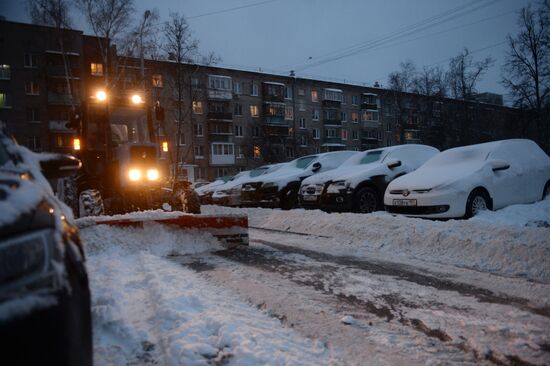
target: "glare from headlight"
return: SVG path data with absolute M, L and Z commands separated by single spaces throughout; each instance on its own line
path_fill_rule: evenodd
M 154 181 L 158 180 L 159 176 L 159 171 L 156 169 L 151 169 L 147 170 L 147 176 L 148 180 L 153 181 Z
M 138 169 L 130 169 L 129 172 L 128 176 L 131 181 L 137 181 L 141 179 L 141 171 Z

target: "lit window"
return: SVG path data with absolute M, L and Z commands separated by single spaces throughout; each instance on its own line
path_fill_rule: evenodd
M 202 114 L 203 112 L 202 106 L 202 102 L 200 101 L 193 101 L 192 104 L 192 109 L 194 114 Z
M 351 115 L 351 121 L 354 123 L 358 123 L 359 119 L 359 116 L 357 112 L 352 112 Z
M 361 119 L 363 121 L 378 121 L 379 117 L 379 115 L 377 111 L 371 111 L 367 110 L 362 112 Z
M 253 157 L 256 158 L 261 158 L 261 150 L 259 146 L 254 146 L 253 149 Z
M 311 98 L 312 102 L 318 102 L 318 94 L 317 90 L 312 90 L 311 93 Z
M 91 75 L 96 76 L 102 76 L 104 75 L 103 64 L 101 63 L 91 63 L 90 65 Z
M 10 101 L 9 95 L 5 93 L 0 93 L 0 108 L 7 108 L 11 106 Z
M 158 88 L 162 88 L 163 86 L 163 82 L 162 75 L 160 74 L 153 74 L 152 77 L 152 86 Z
M 259 111 L 258 106 L 254 105 L 250 105 L 250 116 L 253 117 L 259 117 Z
M 7 80 L 9 80 L 11 77 L 11 70 L 10 65 L 4 64 L 0 64 L 0 79 Z

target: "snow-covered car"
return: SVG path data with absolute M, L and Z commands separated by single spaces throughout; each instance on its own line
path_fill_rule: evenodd
M 514 204 L 535 202 L 550 194 L 550 158 L 534 141 L 522 139 L 510 139 L 449 149 L 435 156 L 414 172 L 390 182 L 385 194 L 384 201 L 388 212 L 420 217 L 447 218 L 470 217 L 482 210 L 489 209 L 493 210 Z
M 307 208 L 321 208 L 327 211 L 352 211 L 362 213 L 367 213 L 383 209 L 383 196 L 388 183 L 397 177 L 413 171 L 440 151 L 435 148 L 424 145 L 409 144 L 364 151 L 357 153 L 344 162 L 339 168 L 309 177 L 302 182 L 300 190 L 300 205 Z
M 75 173 L 80 166 L 80 161 L 67 155 L 55 154 L 37 154 L 19 146 L 0 131 L 0 341 L 3 359 L 19 364 L 92 365 L 92 339 L 90 294 L 83 247 L 71 210 L 56 198 L 47 179 L 54 179 Z
M 290 209 L 297 206 L 299 188 L 302 180 L 312 175 L 335 169 L 357 152 L 351 151 L 336 151 L 305 156 L 287 163 L 275 172 L 263 175 L 250 180 L 242 184 L 241 200 L 243 205 L 252 206 L 280 207 L 284 209 Z
M 238 206 L 241 204 L 241 193 L 242 183 L 248 181 L 253 178 L 260 176 L 260 175 L 272 173 L 282 167 L 284 163 L 279 164 L 265 165 L 252 170 L 241 172 L 224 184 L 216 187 L 212 195 L 212 202 L 219 205 Z
M 218 178 L 212 182 L 202 186 L 194 189 L 198 196 L 201 204 L 208 204 L 212 203 L 212 195 L 216 187 L 220 186 L 224 184 L 234 176 L 224 176 Z

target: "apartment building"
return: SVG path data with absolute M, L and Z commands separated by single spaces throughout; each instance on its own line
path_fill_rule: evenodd
M 102 40 L 105 50 L 108 46 L 112 56 L 110 65 L 103 65 L 98 38 L 84 35 L 81 31 L 61 30 L 40 26 L 0 21 L 0 122 L 23 144 L 36 151 L 70 151 L 70 141 L 74 132 L 66 126 L 75 110 L 108 81 L 110 93 L 120 98 L 136 93 L 142 94 L 153 117 L 157 134 L 170 145 L 169 161 L 178 162 L 184 175 L 192 179 L 212 179 L 265 164 L 286 161 L 308 154 L 345 149 L 362 150 L 404 143 L 424 143 L 442 148 L 506 137 L 506 128 L 518 121 L 518 110 L 478 101 L 469 102 L 397 92 L 381 88 L 238 70 L 219 67 L 146 60 L 142 69 L 140 59 L 118 56 L 115 49 Z M 163 106 L 163 118 L 157 118 L 154 112 L 156 106 Z

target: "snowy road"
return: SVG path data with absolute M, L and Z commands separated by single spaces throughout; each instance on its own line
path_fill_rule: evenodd
M 97 365 L 184 364 L 286 365 L 351 364 L 454 364 L 535 365 L 550 364 L 550 286 L 548 279 L 549 249 L 547 224 L 550 220 L 550 199 L 537 206 L 523 207 L 474 220 L 441 223 L 392 217 L 388 215 L 331 215 L 315 212 L 252 209 L 247 211 L 251 221 L 250 246 L 226 251 L 209 236 L 174 231 L 155 225 L 142 229 L 102 228 L 93 227 L 82 229 L 83 240 L 87 243 L 93 302 L 95 361 Z M 429 241 L 434 237 L 447 239 L 460 247 L 445 251 L 436 249 L 449 243 Z M 402 242 L 396 227 L 416 235 L 407 237 L 406 248 Z M 475 235 L 485 229 L 493 232 L 476 242 Z M 365 242 L 364 237 L 375 238 L 378 232 L 387 232 L 385 237 Z M 519 212 L 524 221 L 514 219 L 512 225 L 506 220 Z M 205 211 L 238 211 L 208 206 Z M 344 227 L 330 226 L 338 221 L 347 223 Z M 468 258 L 477 260 L 472 266 Z M 492 258 L 482 258 L 489 252 Z

